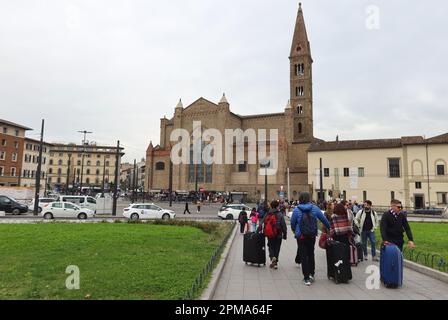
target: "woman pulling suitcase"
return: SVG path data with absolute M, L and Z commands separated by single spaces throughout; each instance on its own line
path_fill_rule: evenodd
M 327 265 L 329 278 L 333 278 L 336 283 L 344 282 L 345 283 L 352 279 L 352 275 L 350 263 L 350 248 L 353 229 L 352 227 L 352 223 L 348 216 L 347 210 L 345 205 L 341 203 L 335 206 L 331 221 L 330 236 L 332 240 L 328 241 L 327 246 L 328 253 L 327 256 Z M 329 276 L 333 274 L 333 277 Z

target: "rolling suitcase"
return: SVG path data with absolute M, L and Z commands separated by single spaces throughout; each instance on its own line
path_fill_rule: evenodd
M 401 251 L 396 245 L 391 243 L 385 242 L 381 249 L 380 262 L 380 277 L 384 284 L 388 288 L 397 288 L 402 286 L 403 278 L 403 256 Z
M 358 257 L 358 262 L 364 261 L 363 260 L 363 253 L 362 244 L 358 242 L 359 243 L 355 243 L 356 249 L 357 247 Z
M 243 252 L 243 260 L 246 264 L 249 263 L 261 265 L 261 264 L 266 265 L 266 257 L 265 238 L 264 234 L 260 233 L 244 233 Z
M 350 265 L 353 266 L 357 266 L 359 261 L 358 258 L 358 250 L 356 246 L 357 245 L 351 244 L 349 245 L 350 251 Z
M 346 283 L 353 278 L 352 277 L 350 262 L 350 254 L 346 244 L 332 240 L 327 241 L 327 266 L 328 270 L 327 275 L 334 278 L 335 283 Z

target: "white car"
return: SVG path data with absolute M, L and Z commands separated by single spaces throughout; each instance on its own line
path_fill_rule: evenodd
M 227 204 L 229 205 L 224 205 L 219 209 L 218 213 L 218 217 L 228 220 L 234 220 L 238 219 L 239 215 L 243 208 L 244 208 L 248 215 L 249 216 L 252 209 L 252 208 L 249 207 L 243 204 Z
M 82 208 L 72 203 L 68 202 L 51 202 L 42 208 L 41 216 L 45 219 L 52 219 L 61 217 L 68 218 L 77 218 L 83 220 L 89 218 L 91 218 L 95 216 L 94 212 L 90 209 Z
M 57 200 L 54 198 L 39 198 L 38 209 L 38 213 L 41 213 L 43 207 L 48 204 L 52 202 L 54 202 Z M 30 204 L 29 207 L 29 208 L 31 211 L 34 210 L 35 199 L 33 199 Z
M 167 210 L 160 207 L 151 203 L 150 204 L 142 203 L 138 203 L 136 204 L 132 204 L 128 207 L 123 210 L 123 216 L 134 221 L 148 219 L 161 219 L 165 220 L 174 219 L 176 215 L 172 210 Z

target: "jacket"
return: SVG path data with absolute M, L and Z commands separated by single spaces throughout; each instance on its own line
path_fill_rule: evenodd
M 354 221 L 357 227 L 359 228 L 360 232 L 362 232 L 364 224 L 366 217 L 366 213 L 364 208 L 357 213 Z M 371 216 L 373 227 L 373 229 L 369 231 L 374 232 L 377 227 L 378 223 L 377 220 L 377 214 L 372 208 L 371 211 Z
M 246 211 L 241 211 L 239 215 L 238 220 L 241 223 L 246 223 L 248 222 L 248 218 L 247 213 Z
M 330 229 L 330 224 L 320 209 L 316 206 L 310 203 L 305 204 L 299 204 L 294 210 L 291 219 L 291 226 L 293 233 L 294 231 L 296 239 L 300 239 L 302 234 L 300 228 L 302 222 L 304 211 L 310 211 L 314 218 L 320 220 L 324 224 L 326 228 Z M 317 235 L 317 229 L 316 231 L 316 237 Z
M 254 211 L 252 211 L 250 215 L 250 219 L 252 223 L 256 223 L 258 220 L 258 212 Z
M 331 218 L 331 222 L 330 235 L 331 237 L 338 236 L 351 236 L 353 231 L 352 222 L 351 222 L 349 217 L 345 215 L 337 216 L 339 215 L 333 214 Z
M 396 219 L 392 212 L 388 211 L 388 212 L 384 213 L 382 217 L 380 225 L 382 240 L 390 242 L 397 244 L 403 243 L 403 231 L 405 231 L 407 235 L 409 241 L 413 241 L 413 236 L 405 213 L 401 212 L 398 215 Z
M 260 223 L 259 229 L 260 229 L 265 226 L 265 222 L 268 216 L 268 215 L 275 214 L 276 216 L 277 225 L 279 226 L 280 231 L 277 235 L 277 238 L 282 238 L 286 240 L 287 238 L 287 228 L 285 220 L 283 215 L 280 211 L 274 210 L 276 211 L 271 210 L 268 214 L 264 215 L 264 216 Z

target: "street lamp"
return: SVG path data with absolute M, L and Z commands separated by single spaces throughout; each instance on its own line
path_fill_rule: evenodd
M 83 177 L 84 159 L 85 150 L 86 138 L 86 134 L 90 133 L 94 133 L 93 132 L 89 132 L 85 130 L 83 131 L 77 131 L 84 134 L 84 138 L 82 142 L 83 147 L 82 154 L 81 174 L 80 189 L 80 193 L 82 194 Z
M 267 207 L 267 196 L 268 192 L 267 181 L 267 170 L 270 166 L 270 161 L 269 159 L 265 159 L 260 162 L 260 168 L 264 168 L 265 170 L 265 198 L 264 205 L 266 209 Z

